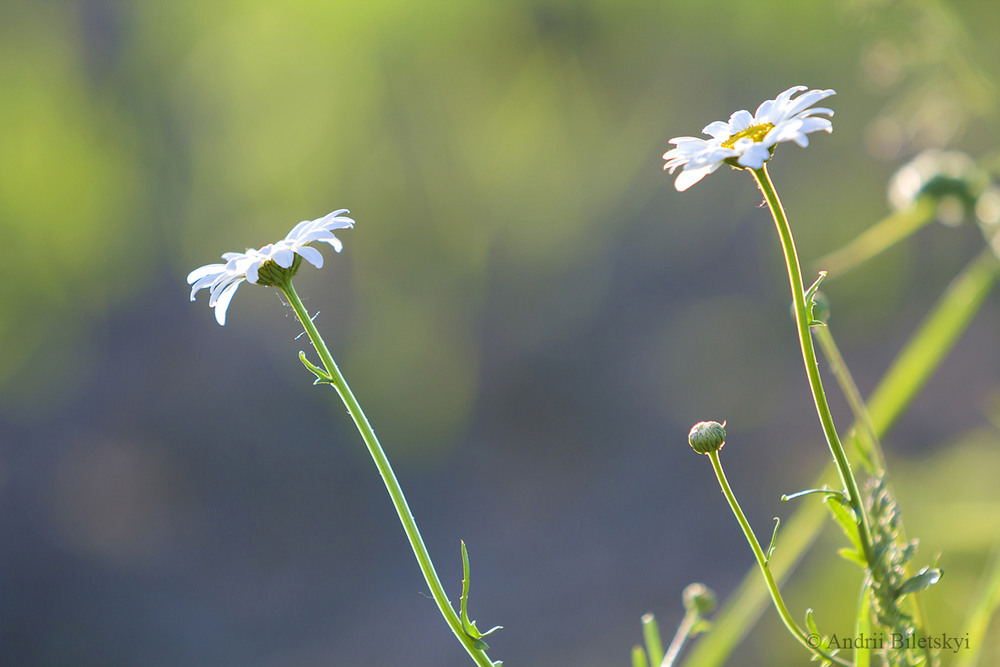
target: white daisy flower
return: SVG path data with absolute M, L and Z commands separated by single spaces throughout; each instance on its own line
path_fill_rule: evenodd
M 333 234 L 332 230 L 353 228 L 354 220 L 344 215 L 348 209 L 338 209 L 319 219 L 299 222 L 284 239 L 257 249 L 248 249 L 245 253 L 229 252 L 222 255 L 226 263 L 205 265 L 189 273 L 186 281 L 193 286 L 190 297 L 193 302 L 199 289 L 210 288 L 210 307 L 214 308 L 218 324 L 224 325 L 228 306 L 240 284 L 245 281 L 254 284 L 266 284 L 266 280 L 261 280 L 260 271 L 269 261 L 285 270 L 295 265 L 297 255 L 320 269 L 323 264 L 323 255 L 309 244 L 316 242 L 328 243 L 337 253 L 342 250 L 342 242 Z
M 792 141 L 804 148 L 809 144 L 807 134 L 818 131 L 832 132 L 832 122 L 827 118 L 815 117 L 816 113 L 833 116 L 833 110 L 826 108 L 809 108 L 815 103 L 836 93 L 832 90 L 810 90 L 792 100 L 794 93 L 805 90 L 806 86 L 794 86 L 779 94 L 776 99 L 763 102 L 752 115 L 744 109 L 733 113 L 728 122 L 715 121 L 702 130 L 712 138 L 676 137 L 668 142 L 677 146 L 662 155 L 666 161 L 664 168 L 672 173 L 679 167 L 684 168 L 675 181 L 677 191 L 684 191 L 726 163 L 737 168 L 760 169 L 773 153 L 777 143 Z

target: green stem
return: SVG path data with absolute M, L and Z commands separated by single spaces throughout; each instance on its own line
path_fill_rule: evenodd
M 683 618 L 670 644 L 666 653 L 658 664 L 658 667 L 673 667 L 686 641 L 690 636 L 699 618 L 698 614 L 693 611 L 688 611 Z
M 747 539 L 756 559 L 775 607 L 783 623 L 796 640 L 811 652 L 828 661 L 847 667 L 852 667 L 852 664 L 832 655 L 827 654 L 818 647 L 813 645 L 814 638 L 807 634 L 796 624 L 783 600 L 780 591 L 770 570 L 766 556 L 739 504 L 730 486 L 721 464 L 718 451 L 713 451 L 708 454 L 723 492 Z
M 860 492 L 846 453 L 837 433 L 823 387 L 810 329 L 810 325 L 799 261 L 786 215 L 764 165 L 761 169 L 751 170 L 772 212 L 785 257 L 795 311 L 796 324 L 805 367 L 818 415 L 830 450 L 846 493 L 856 517 L 859 536 L 867 563 L 872 566 L 875 562 L 871 547 L 869 523 Z
M 360 405 L 356 399 L 290 281 L 281 288 L 306 331 L 321 360 L 330 379 L 347 408 L 368 448 L 393 503 L 422 573 L 443 616 L 455 635 L 479 667 L 493 667 L 493 663 L 484 651 L 475 647 L 475 640 L 465 633 L 461 620 L 454 610 L 440 581 L 401 488 L 386 456 Z
M 828 363 L 854 415 L 856 425 L 851 431 L 857 445 L 858 452 L 869 465 L 873 474 L 888 475 L 883 449 L 870 415 L 858 388 L 835 341 L 829 326 L 818 326 L 813 328 L 813 332 Z M 925 615 L 921 595 L 915 594 L 908 597 L 911 606 L 914 625 L 923 632 Z M 898 538 L 900 544 L 907 544 L 906 531 L 900 516 L 898 527 Z M 909 566 L 904 564 L 904 575 L 909 577 Z M 864 432 L 864 437 L 860 436 L 859 431 Z

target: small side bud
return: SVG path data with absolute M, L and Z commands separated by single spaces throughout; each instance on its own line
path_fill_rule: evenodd
M 703 617 L 710 613 L 716 608 L 717 602 L 715 592 L 703 584 L 699 583 L 692 583 L 685 588 L 682 594 L 683 602 L 686 611 L 690 613 L 696 613 L 699 617 Z
M 703 421 L 694 425 L 690 431 L 688 440 L 691 447 L 698 453 L 705 454 L 720 450 L 725 443 L 726 432 L 724 427 L 726 422 L 720 423 L 713 421 Z
M 890 181 L 888 193 L 890 204 L 895 210 L 905 209 L 922 196 L 930 197 L 936 202 L 938 218 L 945 224 L 951 226 L 959 224 L 973 212 L 980 196 L 990 183 L 989 173 L 980 168 L 967 154 L 951 151 L 928 150 L 922 153 L 899 169 Z

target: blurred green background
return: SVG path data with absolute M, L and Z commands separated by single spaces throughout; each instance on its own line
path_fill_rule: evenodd
M 0 230 L 5 236 L 0 329 L 0 659 L 3 665 L 464 665 L 468 662 L 428 598 L 382 484 L 333 392 L 314 387 L 294 356 L 305 345 L 290 311 L 271 291 L 241 288 L 225 328 L 217 327 L 204 295 L 191 305 L 184 275 L 222 253 L 279 239 L 297 222 L 346 206 L 359 223 L 321 272 L 306 266 L 295 281 L 393 460 L 444 582 L 457 600 L 461 576 L 459 538 L 468 543 L 474 572 L 470 612 L 485 627 L 503 623 L 491 656 L 510 665 L 625 665 L 643 612 L 655 611 L 665 631 L 681 618 L 680 590 L 693 579 L 728 594 L 753 561 L 708 466 L 684 442 L 692 422 L 728 418 L 727 470 L 759 532 L 792 510 L 777 499 L 808 484 L 826 459 L 788 313 L 787 285 L 772 222 L 750 177 L 723 169 L 681 196 L 661 169 L 667 142 L 797 84 L 836 89 L 834 133 L 780 148 L 771 168 L 807 266 L 886 215 L 886 181 L 903 162 L 924 148 L 950 147 L 982 157 L 998 146 L 999 8 L 995 1 L 687 2 L 535 1 L 425 2 L 5 0 L 0 4 Z M 993 294 L 948 361 L 886 440 L 909 532 L 922 538 L 921 564 L 940 554 L 946 573 L 933 598 L 935 630 L 954 632 L 999 533 L 1000 300 Z M 864 393 L 868 393 L 947 283 L 984 244 L 975 225 L 929 227 L 873 263 L 828 284 L 836 335 Z M 835 631 L 848 632 L 858 573 L 829 556 L 841 539 L 831 530 L 791 591 L 794 609 L 815 606 Z M 801 664 L 804 657 L 768 613 L 731 664 Z M 844 427 L 850 413 L 834 399 Z

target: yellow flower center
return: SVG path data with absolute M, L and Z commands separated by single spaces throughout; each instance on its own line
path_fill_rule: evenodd
M 744 138 L 748 138 L 757 143 L 761 142 L 774 125 L 770 123 L 764 123 L 759 125 L 753 125 L 742 131 L 732 136 L 722 143 L 722 147 L 729 148 L 733 148 L 736 142 Z

